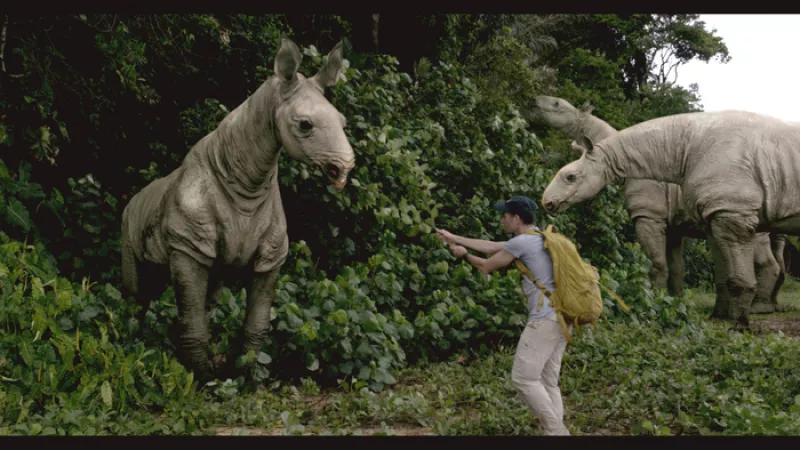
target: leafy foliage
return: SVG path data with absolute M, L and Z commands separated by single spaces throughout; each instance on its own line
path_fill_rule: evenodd
M 540 192 L 554 172 L 537 164 L 542 148 L 511 102 L 506 101 L 502 111 L 481 100 L 476 86 L 453 65 L 443 62 L 413 83 L 408 75 L 395 72 L 396 59 L 377 56 L 373 70 L 350 68 L 344 73 L 349 82 L 335 87 L 331 99 L 354 124 L 348 131 L 358 153 L 359 163 L 351 178 L 352 189 L 340 193 L 329 188 L 322 177 L 311 175 L 308 168 L 286 157 L 281 160 L 280 182 L 289 214 L 297 204 L 307 211 L 332 210 L 329 221 L 307 220 L 304 227 L 291 226 L 296 240 L 277 290 L 273 334 L 261 353 L 242 362 L 253 365 L 258 380 L 270 376 L 269 367 L 280 367 L 284 376 L 297 376 L 314 373 L 330 381 L 346 375 L 368 380 L 374 389 L 396 381 L 390 372 L 406 364 L 407 352 L 413 358 L 438 359 L 467 348 L 516 339 L 513 328 L 526 322 L 517 270 L 486 277 L 477 276 L 464 262 L 453 266 L 453 258 L 432 233 L 435 224 L 471 235 L 502 240 L 498 219 L 488 206 L 511 192 Z M 650 292 L 642 258 L 629 266 L 611 242 L 598 258 L 606 283 L 616 284 L 633 305 L 641 304 L 643 317 L 685 321 L 685 309 L 668 307 L 659 294 Z M 242 326 L 246 295 L 235 296 L 228 290 L 212 312 L 216 352 L 225 352 L 232 334 Z M 169 328 L 175 318 L 174 296 L 169 289 L 152 310 L 147 326 L 153 328 L 152 339 L 171 346 Z M 569 233 L 578 228 L 597 235 L 615 236 L 615 216 L 601 216 L 601 222 L 565 214 L 557 224 Z M 313 47 L 306 49 L 305 71 L 320 64 L 322 56 Z M 87 196 L 101 194 L 89 176 L 81 181 Z M 322 261 L 310 258 L 318 251 L 327 253 Z M 90 233 L 96 224 L 88 221 L 82 226 Z M 609 315 L 614 316 L 616 306 L 608 301 Z M 638 247 L 627 247 L 626 254 L 637 254 Z
M 0 287 L 3 309 L 2 333 L 0 337 L 0 346 L 3 356 L 0 363 L 4 388 L 0 393 L 0 406 L 4 412 L 0 420 L 0 427 L 12 424 L 27 424 L 31 416 L 45 416 L 60 423 L 62 432 L 85 431 L 98 416 L 109 417 L 139 407 L 165 407 L 170 401 L 183 401 L 195 393 L 192 375 L 169 354 L 135 339 L 136 323 L 131 320 L 133 306 L 122 301 L 119 291 L 108 283 L 93 291 L 87 279 L 79 286 L 58 275 L 41 243 L 31 245 L 12 240 L 4 233 L 0 233 Z M 38 434 L 32 429 L 18 428 L 17 432 Z M 39 433 L 48 431 L 39 426 Z
M 289 224 L 290 252 L 277 285 L 269 337 L 261 349 L 240 359 L 257 381 L 270 382 L 274 391 L 245 394 L 241 378 L 198 388 L 189 373 L 173 359 L 176 302 L 169 286 L 152 304 L 143 329 L 132 319 L 136 309 L 119 295 L 119 219 L 126 202 L 147 183 L 176 169 L 188 149 L 271 74 L 277 36 L 290 29 L 284 16 L 210 15 L 74 15 L 12 20 L 6 70 L 21 77 L 2 76 L 0 146 L 7 150 L 0 165 L 0 215 L 6 224 L 0 242 L 0 346 L 3 350 L 0 434 L 201 434 L 216 424 L 281 424 L 289 433 L 303 430 L 313 413 L 298 406 L 291 388 L 276 380 L 299 379 L 308 392 L 337 385 L 349 395 L 338 399 L 330 427 L 355 426 L 370 416 L 394 423 L 440 410 L 452 413 L 461 401 L 480 405 L 482 434 L 524 434 L 532 431 L 520 404 L 508 402 L 497 371 L 508 372 L 508 354 L 490 356 L 495 348 L 514 344 L 527 318 L 517 270 L 513 268 L 486 276 L 454 258 L 432 233 L 436 227 L 483 239 L 506 240 L 492 203 L 520 193 L 536 198 L 571 153 L 565 137 L 528 120 L 532 98 L 543 93 L 562 95 L 576 105 L 590 99 L 598 115 L 619 129 L 658 116 L 700 109 L 697 91 L 659 83 L 630 83 L 641 68 L 628 62 L 658 46 L 680 46 L 682 59 L 726 54 L 723 47 L 684 16 L 548 16 L 540 19 L 477 15 L 436 15 L 419 18 L 443 37 L 430 59 L 417 59 L 413 73 L 404 73 L 394 55 L 350 54 L 345 79 L 326 94 L 348 120 L 347 134 L 358 158 L 346 190 L 332 190 L 320 172 L 284 156 L 279 163 L 279 182 Z M 649 263 L 636 242 L 619 186 L 611 186 L 590 203 L 553 218 L 540 213 L 538 225 L 555 224 L 601 272 L 602 282 L 622 296 L 633 311 L 623 315 L 609 297 L 600 329 L 583 332 L 569 360 L 593 363 L 587 386 L 597 387 L 610 368 L 597 355 L 635 367 L 652 379 L 675 355 L 700 351 L 700 342 L 722 347 L 722 334 L 692 324 L 699 321 L 691 303 L 650 288 Z M 407 364 L 447 360 L 463 354 L 483 355 L 487 364 L 465 392 L 452 387 L 436 392 L 375 393 L 415 372 Z M 709 420 L 724 419 L 731 429 L 757 433 L 754 419 L 790 431 L 795 424 L 778 412 L 778 393 L 797 388 L 794 378 L 784 376 L 769 408 L 741 409 L 736 417 L 708 402 L 709 389 L 685 400 L 697 406 L 682 427 L 688 433 L 719 432 Z M 211 306 L 211 357 L 225 353 L 242 326 L 248 292 L 229 285 Z M 687 276 L 693 286 L 707 286 L 713 272 L 703 242 L 687 246 Z M 652 367 L 626 356 L 649 345 L 670 346 L 669 335 L 681 337 Z M 467 416 L 454 420 L 418 419 L 442 434 L 463 432 L 476 423 Z M 631 407 L 631 418 L 648 417 L 652 426 L 631 419 L 630 430 L 664 434 L 662 416 Z M 775 341 L 765 346 L 740 341 L 737 350 L 788 355 L 793 349 Z M 301 72 L 310 76 L 322 64 L 323 52 L 307 44 Z M 626 403 L 590 403 L 601 408 L 623 410 L 632 404 L 656 407 L 663 398 L 643 396 Z M 341 16 L 325 16 L 324 25 L 343 33 L 351 28 Z M 657 41 L 641 40 L 654 25 L 666 23 Z M 712 351 L 703 365 L 733 364 Z M 681 402 L 680 391 L 668 385 L 669 405 Z M 441 375 L 464 376 L 464 370 L 452 365 Z M 318 31 L 321 42 L 331 40 L 330 29 Z M 756 397 L 739 397 L 737 403 L 751 405 Z M 580 377 L 568 362 L 567 377 Z

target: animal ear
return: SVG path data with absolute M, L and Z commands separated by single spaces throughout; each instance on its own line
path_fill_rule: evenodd
M 297 45 L 288 37 L 281 35 L 281 45 L 274 60 L 274 71 L 282 80 L 291 83 L 297 79 L 297 72 L 302 60 L 302 54 Z
M 344 69 L 343 58 L 343 42 L 340 40 L 327 56 L 327 59 L 321 69 L 311 79 L 324 88 L 334 86 L 337 82 L 341 73 Z
M 570 144 L 573 151 L 578 152 L 576 153 L 582 154 L 587 151 L 587 149 L 577 142 L 573 140 Z
M 587 153 L 591 154 L 594 148 L 594 144 L 592 140 L 588 136 L 584 135 L 583 134 L 580 138 L 580 145 L 581 145 L 586 148 L 585 149 Z
M 586 100 L 579 110 L 590 115 L 594 108 L 591 104 L 589 100 Z

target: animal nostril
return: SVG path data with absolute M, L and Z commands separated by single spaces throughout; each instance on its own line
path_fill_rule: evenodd
M 545 204 L 542 206 L 546 207 L 544 208 L 550 210 L 553 206 L 553 202 L 552 201 L 548 201 L 543 203 Z
M 326 172 L 327 170 L 328 175 L 335 179 L 338 178 L 339 174 L 339 169 L 334 165 L 329 163 L 325 166 Z

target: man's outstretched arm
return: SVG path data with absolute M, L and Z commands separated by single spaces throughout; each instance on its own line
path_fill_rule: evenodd
M 451 244 L 450 247 L 451 251 L 456 257 L 461 258 L 463 257 L 467 262 L 484 274 L 487 274 L 499 269 L 507 266 L 513 262 L 516 258 L 512 254 L 507 251 L 502 249 L 489 258 L 485 259 L 468 253 L 466 248 L 462 246 Z
M 505 241 L 493 241 L 468 238 L 450 233 L 449 231 L 441 229 L 437 229 L 437 235 L 445 242 L 458 245 L 469 248 L 488 255 L 493 255 L 503 250 L 504 248 Z

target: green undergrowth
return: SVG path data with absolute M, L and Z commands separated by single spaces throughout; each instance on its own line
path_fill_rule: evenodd
M 336 388 L 322 388 L 308 377 L 295 384 L 277 382 L 256 391 L 246 390 L 230 379 L 200 391 L 164 384 L 157 391 L 165 392 L 157 410 L 117 408 L 118 385 L 112 383 L 107 403 L 105 394 L 90 396 L 89 403 L 80 404 L 80 392 L 54 394 L 44 409 L 26 415 L 14 414 L 7 389 L 0 398 L 5 413 L 0 424 L 0 434 L 30 434 L 195 435 L 216 434 L 225 427 L 240 427 L 259 434 L 359 434 L 366 429 L 379 429 L 378 433 L 397 434 L 424 433 L 442 435 L 528 435 L 541 433 L 509 382 L 514 347 L 501 347 L 487 356 L 461 355 L 448 362 L 418 365 L 398 371 L 396 385 L 377 393 L 369 390 L 365 382 L 344 378 Z M 561 383 L 565 404 L 565 419 L 573 435 L 797 435 L 800 431 L 800 374 L 795 370 L 800 354 L 800 341 L 775 333 L 756 336 L 728 332 L 725 325 L 707 322 L 693 316 L 695 324 L 665 331 L 652 323 L 601 323 L 600 328 L 585 328 L 563 359 Z M 158 370 L 158 355 L 141 358 L 148 370 Z M 4 390 L 15 384 L 4 377 Z M 184 373 L 177 367 L 172 369 L 177 376 Z M 110 380 L 116 371 L 108 370 Z
M 512 390 L 509 378 L 513 346 L 524 322 L 502 326 L 511 338 L 493 344 L 461 348 L 437 364 L 425 359 L 387 371 L 360 347 L 374 339 L 374 327 L 402 336 L 412 325 L 417 339 L 430 325 L 427 321 L 408 320 L 398 313 L 389 320 L 349 301 L 359 298 L 358 280 L 367 280 L 367 274 L 354 272 L 333 282 L 324 280 L 297 288 L 282 282 L 278 294 L 291 289 L 330 290 L 318 306 L 320 327 L 309 327 L 310 320 L 296 321 L 291 303 L 276 302 L 274 323 L 301 329 L 287 345 L 318 345 L 321 357 L 312 375 L 292 379 L 275 375 L 294 360 L 277 352 L 251 354 L 239 361 L 262 376 L 263 383 L 245 384 L 242 377 L 201 387 L 175 358 L 169 330 L 177 315 L 170 290 L 153 306 L 143 330 L 132 317 L 136 306 L 124 300 L 111 284 L 75 283 L 57 275 L 53 261 L 41 242 L 22 242 L 0 235 L 0 435 L 160 435 L 215 434 L 220 427 L 248 427 L 282 433 L 347 433 L 375 427 L 388 433 L 398 429 L 422 429 L 434 434 L 510 435 L 538 433 L 534 422 Z M 726 325 L 706 322 L 704 308 L 692 308 L 692 302 L 643 292 L 623 321 L 608 309 L 597 330 L 587 326 L 564 359 L 562 384 L 567 400 L 567 421 L 575 434 L 791 434 L 800 431 L 797 412 L 800 407 L 800 374 L 794 369 L 800 356 L 797 339 L 773 333 L 752 336 L 726 332 Z M 227 291 L 212 310 L 213 351 L 222 351 L 243 320 L 244 299 Z M 331 379 L 330 364 L 346 364 L 356 358 L 367 368 Z M 353 340 L 344 352 L 323 344 L 338 340 L 343 346 L 350 326 Z M 482 305 L 497 300 L 486 291 L 471 314 L 483 314 Z M 470 273 L 457 267 L 451 272 L 468 284 Z M 625 297 L 636 295 L 629 287 L 617 290 Z M 491 282 L 513 283 L 509 274 Z M 389 340 L 387 351 L 403 352 Z M 452 303 L 451 314 L 459 313 L 459 303 Z M 386 382 L 376 390 L 376 376 Z M 324 342 L 312 338 L 326 332 Z

